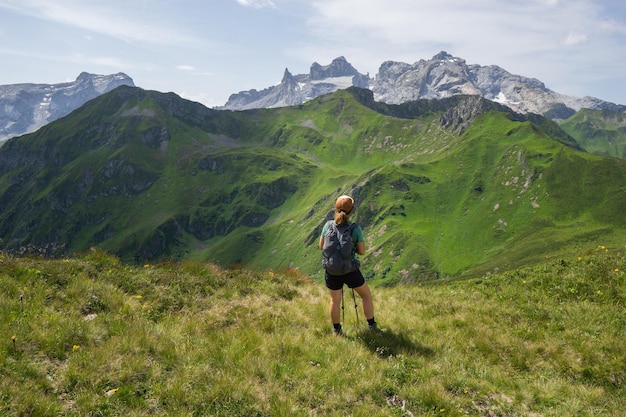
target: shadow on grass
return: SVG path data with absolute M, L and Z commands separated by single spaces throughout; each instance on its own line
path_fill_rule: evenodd
M 406 355 L 417 355 L 427 357 L 434 355 L 435 351 L 428 347 L 420 344 L 412 340 L 404 334 L 398 333 L 388 330 L 381 332 L 374 332 L 367 330 L 363 330 L 357 335 L 357 339 L 363 343 L 368 349 L 377 355 L 383 357 L 387 357 L 391 355 L 405 354 Z

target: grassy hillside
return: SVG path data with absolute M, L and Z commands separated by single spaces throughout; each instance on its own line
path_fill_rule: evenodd
M 597 110 L 583 109 L 561 123 L 561 127 L 577 140 L 578 143 L 587 151 L 594 154 L 611 156 L 626 159 L 626 114 L 608 110 Z
M 368 90 L 350 89 L 320 97 L 301 106 L 236 112 L 211 110 L 176 96 L 132 88 L 121 88 L 90 102 L 69 116 L 46 126 L 35 134 L 10 141 L 0 149 L 0 247 L 15 253 L 71 254 L 97 247 L 136 263 L 170 260 L 210 261 L 223 266 L 245 265 L 267 269 L 296 268 L 319 281 L 321 274 L 316 240 L 335 198 L 344 192 L 354 195 L 358 206 L 353 218 L 364 227 L 368 250 L 363 262 L 371 282 L 393 285 L 437 278 L 480 275 L 531 264 L 552 256 L 569 256 L 598 240 L 615 247 L 626 237 L 626 221 L 621 212 L 626 205 L 626 161 L 583 153 L 556 124 L 538 117 L 525 119 L 496 104 L 476 97 L 462 97 L 389 106 L 374 102 Z
M 188 416 L 192 415 L 247 416 L 353 415 L 358 416 L 487 416 L 539 415 L 544 416 L 621 416 L 626 408 L 626 358 L 624 309 L 626 304 L 625 246 L 615 247 L 596 246 L 580 251 L 577 256 L 544 261 L 533 267 L 459 281 L 373 289 L 377 318 L 386 333 L 368 334 L 359 310 L 358 322 L 348 292 L 344 319 L 345 337 L 331 337 L 326 289 L 296 270 L 227 270 L 211 264 L 187 262 L 132 267 L 97 249 L 73 258 L 49 261 L 0 255 L 0 414 L 4 416 Z
M 311 234 L 302 247 L 292 240 L 302 229 L 319 231 L 321 221 L 337 195 L 346 191 L 355 195 L 360 205 L 353 218 L 365 227 L 369 254 L 364 261 L 371 267 L 370 279 L 391 284 L 451 275 L 469 275 L 512 268 L 563 253 L 572 253 L 596 239 L 603 239 L 617 245 L 624 235 L 624 223 L 618 207 L 625 204 L 626 165 L 622 162 L 593 156 L 570 148 L 554 140 L 529 122 L 512 121 L 503 113 L 491 112 L 478 117 L 460 137 L 438 126 L 438 120 L 392 119 L 405 131 L 413 132 L 409 140 L 402 135 L 385 137 L 389 144 L 382 153 L 367 156 L 367 143 L 359 147 L 363 154 L 356 160 L 364 167 L 369 160 L 377 167 L 353 172 L 343 165 L 343 175 L 338 174 L 326 188 L 331 194 L 303 206 L 304 196 L 297 195 L 300 212 L 283 211 L 286 221 L 277 220 L 276 233 L 265 232 L 267 244 L 254 261 L 268 268 L 283 257 L 288 265 L 321 274 L 315 252 L 316 233 Z M 391 154 L 397 160 L 392 165 L 375 159 Z M 311 216 L 311 207 L 317 215 Z

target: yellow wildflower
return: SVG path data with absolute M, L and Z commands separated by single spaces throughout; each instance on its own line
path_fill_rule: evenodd
M 142 295 L 136 295 L 135 298 L 138 299 L 142 299 L 143 298 Z
M 73 350 L 76 351 L 80 349 L 80 346 L 78 345 L 73 345 Z

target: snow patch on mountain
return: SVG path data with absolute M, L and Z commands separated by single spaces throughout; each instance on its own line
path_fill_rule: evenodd
M 468 65 L 465 60 L 442 51 L 428 60 L 420 60 L 412 64 L 392 61 L 383 62 L 374 78 L 361 74 L 342 57 L 335 59 L 330 65 L 324 66 L 314 63 L 309 74 L 292 75 L 286 70 L 282 81 L 279 85 L 259 91 L 251 90 L 233 94 L 222 108 L 233 110 L 276 107 L 301 104 L 323 94 L 354 86 L 370 89 L 374 94 L 375 100 L 389 104 L 400 104 L 421 99 L 439 99 L 461 94 L 466 95 L 478 95 L 507 106 L 519 113 L 536 113 L 558 120 L 566 119 L 580 109 L 584 108 L 626 111 L 626 106 L 611 103 L 592 97 L 577 98 L 552 91 L 539 80 L 512 74 L 497 66 Z
M 33 132 L 48 123 L 68 114 L 88 101 L 121 85 L 135 86 L 133 80 L 127 75 L 123 73 L 108 75 L 100 75 L 83 72 L 77 77 L 75 81 L 55 84 L 34 84 L 30 83 L 6 85 L 0 86 L 0 142 L 9 138 Z

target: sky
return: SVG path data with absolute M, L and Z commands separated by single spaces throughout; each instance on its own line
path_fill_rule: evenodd
M 399 61 L 411 64 L 445 51 L 471 64 L 496 65 L 511 73 L 537 79 L 556 92 L 579 97 L 591 96 L 619 104 L 626 104 L 626 1 L 620 0 L 206 0 L 0 0 L 0 85 L 24 83 L 55 84 L 74 80 L 83 71 L 95 74 L 127 73 L 140 88 L 175 93 L 211 107 L 224 105 L 231 94 L 250 89 L 260 90 L 280 83 L 286 67 L 293 75 L 308 73 L 313 62 L 328 66 L 335 57 L 343 56 L 360 72 L 374 77 L 383 61 Z

